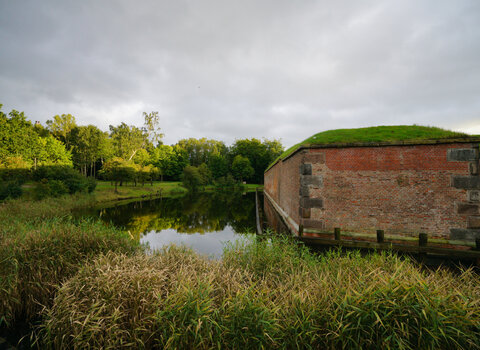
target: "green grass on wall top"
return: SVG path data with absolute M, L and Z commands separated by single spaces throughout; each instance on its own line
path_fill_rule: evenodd
M 301 146 L 314 145 L 341 144 L 364 143 L 394 142 L 403 141 L 420 141 L 441 139 L 462 138 L 467 138 L 475 136 L 459 132 L 456 132 L 436 127 L 421 126 L 415 125 L 401 125 L 397 126 L 381 126 L 360 128 L 348 129 L 342 129 L 330 130 L 318 133 L 291 147 L 284 152 L 269 166 L 269 168 L 280 159 L 283 159 L 291 154 Z

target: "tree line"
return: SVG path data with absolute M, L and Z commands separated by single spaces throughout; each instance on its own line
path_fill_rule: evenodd
M 233 181 L 245 181 L 251 183 L 263 183 L 263 173 L 267 166 L 282 153 L 283 147 L 280 141 L 254 138 L 237 140 L 229 147 L 222 141 L 204 138 L 197 139 L 193 138 L 183 139 L 172 145 L 163 145 L 158 112 L 143 113 L 144 125 L 139 127 L 122 122 L 118 126 L 110 125 L 108 133 L 93 125 L 77 125 L 75 117 L 70 114 L 56 115 L 43 126 L 40 122 L 31 123 L 23 112 L 12 110 L 8 115 L 0 109 L 0 169 L 36 169 L 42 166 L 62 166 L 73 167 L 85 176 L 110 180 L 120 184 L 125 181 L 130 181 L 143 183 L 155 180 L 168 180 L 177 181 L 186 177 L 195 183 L 201 184 L 218 183 Z

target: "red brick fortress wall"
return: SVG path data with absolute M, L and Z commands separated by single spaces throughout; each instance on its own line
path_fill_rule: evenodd
M 480 213 L 479 208 L 480 194 L 479 157 L 478 143 L 447 143 L 443 144 L 308 148 L 298 151 L 283 162 L 279 162 L 265 174 L 265 191 L 273 197 L 277 204 L 307 230 L 332 230 L 336 226 L 345 231 L 374 233 L 376 229 L 384 229 L 386 233 L 417 236 L 419 232 L 426 232 L 431 237 L 441 237 L 449 239 L 470 240 L 480 236 Z M 286 185 L 290 181 L 297 181 L 292 174 L 295 169 L 299 175 L 298 193 L 294 194 L 295 184 Z M 276 182 L 283 191 L 272 192 L 272 183 Z

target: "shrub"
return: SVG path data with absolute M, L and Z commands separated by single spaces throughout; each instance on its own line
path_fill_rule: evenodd
M 43 199 L 51 196 L 51 190 L 47 179 L 43 179 L 42 181 L 36 183 L 32 193 L 35 200 L 41 200 Z
M 87 191 L 88 193 L 92 193 L 95 189 L 97 185 L 97 181 L 93 177 L 89 177 L 88 179 L 87 177 Z
M 92 182 L 71 167 L 65 166 L 43 166 L 38 168 L 33 173 L 33 179 L 37 181 L 47 180 L 50 181 L 61 181 L 68 190 L 68 193 L 72 194 L 79 192 L 91 192 L 95 187 Z M 50 191 L 51 189 L 43 187 L 40 184 L 35 198 L 39 199 L 47 197 L 49 191 L 53 194 L 55 191 Z M 57 184 L 53 185 L 58 188 Z
M 21 187 L 19 183 L 17 182 L 0 182 L 0 200 L 4 200 L 8 198 L 12 199 L 17 198 L 21 196 L 23 192 Z

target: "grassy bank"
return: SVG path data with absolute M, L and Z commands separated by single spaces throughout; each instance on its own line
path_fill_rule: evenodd
M 53 306 L 45 312 L 45 321 L 40 330 L 40 344 L 48 348 L 117 348 L 122 347 L 145 348 L 255 348 L 352 348 L 356 349 L 373 348 L 429 349 L 444 348 L 477 348 L 480 343 L 480 278 L 468 270 L 457 276 L 442 270 L 431 272 L 422 270 L 411 262 L 390 254 L 361 256 L 357 253 L 344 254 L 334 251 L 318 257 L 286 240 L 248 242 L 227 248 L 222 261 L 210 261 L 184 249 L 171 247 L 153 256 L 108 253 L 98 258 L 63 285 L 56 297 Z
M 133 198 L 140 198 L 143 196 L 149 197 L 150 196 L 157 196 L 161 194 L 163 196 L 168 196 L 181 194 L 185 194 L 187 191 L 181 184 L 181 182 L 153 182 L 153 186 L 149 183 L 145 183 L 145 185 L 137 184 L 137 186 L 133 186 L 133 184 L 127 184 L 117 187 L 117 194 L 115 191 L 115 186 L 108 181 L 97 181 L 97 186 L 94 192 L 94 195 L 97 202 L 102 202 Z

